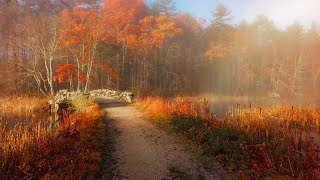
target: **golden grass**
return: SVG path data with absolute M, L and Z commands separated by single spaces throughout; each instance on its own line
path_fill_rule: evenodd
M 174 114 L 190 116 L 201 116 L 204 118 L 213 118 L 211 113 L 209 109 L 209 106 L 208 101 L 202 98 L 186 97 L 177 97 L 173 99 L 166 99 L 159 97 L 149 97 L 142 100 L 138 100 L 138 106 L 149 113 L 152 116 L 157 117 L 161 116 L 169 118 L 168 117 Z
M 281 105 L 268 108 L 255 108 L 245 109 L 237 112 L 235 120 L 228 121 L 231 126 L 242 129 L 240 130 L 249 135 L 253 140 L 263 142 L 268 145 L 270 152 L 269 158 L 276 167 L 276 171 L 286 174 L 291 174 L 292 176 L 301 178 L 304 177 L 320 178 L 320 161 L 319 157 L 320 153 L 320 106 L 316 105 L 302 106 Z M 276 154 L 271 150 L 275 151 L 280 149 L 284 149 L 287 151 L 282 154 Z
M 48 112 L 42 111 L 47 108 L 46 100 L 38 98 L 26 98 L 28 97 L 16 98 L 9 98 L 1 99 L 1 115 L 6 122 L 12 122 L 11 126 L 8 129 L 8 124 L 4 126 L 0 124 L 0 179 L 18 179 L 22 178 L 31 179 L 39 179 L 43 178 L 52 179 L 62 179 L 60 178 L 75 179 L 91 178 L 99 171 L 101 159 L 100 150 L 103 143 L 104 133 L 104 124 L 98 120 L 102 115 L 98 107 L 92 108 L 91 112 L 83 113 L 78 112 L 67 117 L 62 122 L 58 123 L 52 127 L 46 116 Z
M 13 97 L 0 97 L 0 127 L 8 129 L 12 129 L 15 125 L 20 124 L 24 126 L 25 125 L 34 123 L 39 122 L 45 112 L 40 112 L 49 106 L 47 104 L 46 106 L 47 99 L 34 97 L 15 97 L 11 96 Z

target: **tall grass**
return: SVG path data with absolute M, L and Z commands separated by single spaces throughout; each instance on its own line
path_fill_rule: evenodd
M 99 151 L 104 142 L 105 131 L 104 124 L 101 119 L 102 115 L 97 106 L 89 112 L 85 113 L 77 112 L 66 117 L 56 126 L 52 127 L 48 121 L 46 100 L 35 98 L 8 98 L 0 100 L 4 103 L 1 106 L 1 114 L 6 125 L 0 125 L 0 179 L 18 179 L 22 178 L 31 179 L 39 179 L 43 178 L 52 179 L 57 179 L 61 178 L 74 179 L 92 178 L 96 175 L 100 168 L 101 156 Z M 7 122 L 12 123 L 9 127 Z
M 259 108 L 235 109 L 229 117 L 222 119 L 218 119 L 210 112 L 208 103 L 205 99 L 185 98 L 166 99 L 160 98 L 147 98 L 139 101 L 138 105 L 154 117 L 164 119 L 169 123 L 169 126 L 181 134 L 193 140 L 203 147 L 205 153 L 210 154 L 216 157 L 226 169 L 237 174 L 238 178 L 264 178 L 266 177 L 279 178 L 279 176 L 290 178 L 311 179 L 320 179 L 320 123 L 320 106 L 292 106 L 286 105 L 263 108 Z
M 0 123 L 2 127 L 8 129 L 12 129 L 16 124 L 20 124 L 24 126 L 28 125 L 32 125 L 32 123 L 36 123 L 40 121 L 46 115 L 48 115 L 48 110 L 47 99 L 43 98 L 33 97 L 18 97 L 12 96 L 10 97 L 0 97 Z
M 264 143 L 268 146 L 266 148 L 269 160 L 274 166 L 275 170 L 283 174 L 287 174 L 299 178 L 309 177 L 319 179 L 320 177 L 320 118 L 320 106 L 313 105 L 305 106 L 297 106 L 283 105 L 267 108 L 257 108 L 241 110 L 238 111 L 236 120 L 229 122 L 230 126 L 239 127 L 245 134 L 249 134 L 250 141 Z

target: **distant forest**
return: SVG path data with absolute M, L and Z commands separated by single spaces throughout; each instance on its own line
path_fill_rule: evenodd
M 21 0 L 0 0 L 0 86 L 3 94 L 42 94 L 50 96 L 60 89 L 65 89 L 87 91 L 92 89 L 107 88 L 133 91 L 137 96 L 150 95 L 168 96 L 173 95 L 196 95 L 204 93 L 224 95 L 245 96 L 265 96 L 271 93 L 276 93 L 282 96 L 313 96 L 319 94 L 320 84 L 320 37 L 318 25 L 314 23 L 308 28 L 296 23 L 280 30 L 266 17 L 259 14 L 253 22 L 242 22 L 236 25 L 232 23 L 232 12 L 222 4 L 212 7 L 212 17 L 210 22 L 176 10 L 174 2 L 170 0 L 155 0 L 148 5 L 142 0 L 106 0 L 102 1 L 88 0 L 83 2 L 72 0 L 37 0 L 33 1 Z

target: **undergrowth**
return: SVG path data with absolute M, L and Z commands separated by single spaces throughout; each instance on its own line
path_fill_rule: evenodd
M 0 125 L 0 179 L 82 179 L 87 178 L 92 179 L 98 175 L 102 159 L 100 150 L 104 144 L 105 133 L 105 125 L 103 121 L 103 116 L 98 107 L 96 105 L 91 111 L 84 113 L 78 111 L 65 117 L 63 121 L 54 126 L 50 126 L 49 120 L 45 118 L 34 122 L 26 126 L 18 122 L 10 130 Z M 30 107 L 30 102 L 35 102 L 32 100 L 29 101 L 25 100 L 25 104 L 21 103 L 13 106 L 2 107 L 1 111 L 7 114 L 13 114 L 21 112 L 11 110 L 11 108 L 22 109 L 25 107 L 26 112 L 30 113 L 31 117 L 40 110 L 43 111 L 46 107 L 39 108 L 40 106 L 35 105 Z M 18 117 L 24 117 L 31 121 L 30 116 L 15 116 Z M 16 101 L 13 97 L 12 101 Z

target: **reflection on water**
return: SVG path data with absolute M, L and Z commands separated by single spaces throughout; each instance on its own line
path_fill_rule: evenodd
M 213 114 L 220 118 L 227 117 L 228 113 L 232 113 L 235 109 L 239 110 L 240 109 L 252 108 L 257 107 L 268 107 L 278 105 L 308 105 L 317 103 L 317 100 L 314 98 L 307 98 L 303 97 L 297 98 L 261 98 L 239 97 L 209 97 L 205 99 L 208 99 L 210 106 L 211 110 Z

